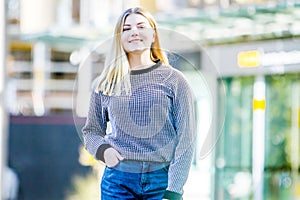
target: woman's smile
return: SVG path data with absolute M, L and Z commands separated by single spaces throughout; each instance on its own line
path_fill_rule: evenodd
M 131 39 L 133 40 L 129 40 L 129 43 L 139 42 L 143 42 L 143 40 L 141 39 Z

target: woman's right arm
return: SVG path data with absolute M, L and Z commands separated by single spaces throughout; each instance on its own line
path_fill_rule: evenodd
M 109 148 L 112 147 L 106 142 L 105 138 L 108 119 L 108 115 L 107 111 L 102 105 L 102 94 L 97 92 L 93 91 L 91 95 L 88 114 L 85 125 L 82 129 L 82 133 L 84 145 L 88 152 L 94 156 L 97 160 L 102 160 L 104 163 L 104 151 Z

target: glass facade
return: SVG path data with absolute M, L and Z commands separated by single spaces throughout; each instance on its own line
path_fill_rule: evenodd
M 266 90 L 265 127 L 265 135 L 262 135 L 265 143 L 264 154 L 263 199 L 278 200 L 295 199 L 299 198 L 299 178 L 298 174 L 299 160 L 299 118 L 299 114 L 300 73 L 292 73 L 294 74 L 272 75 L 265 76 Z M 252 183 L 252 160 L 258 155 L 252 155 L 253 148 L 256 148 L 256 144 L 252 141 L 253 105 L 252 101 L 253 97 L 253 91 L 254 77 L 235 77 L 220 79 L 219 82 L 225 85 L 227 95 L 220 95 L 221 103 L 223 102 L 226 107 L 226 114 L 223 132 L 217 144 L 215 166 L 216 166 L 215 187 L 215 193 L 216 199 L 254 199 L 253 194 L 257 188 Z
M 216 159 L 215 163 L 216 167 L 215 186 L 215 195 L 216 199 L 231 199 L 235 197 L 249 196 L 249 183 L 251 183 L 251 176 L 248 175 L 251 173 L 252 147 L 252 102 L 254 77 L 239 77 L 235 78 L 219 79 L 219 84 L 224 85 L 226 94 L 220 94 L 220 103 L 225 104 L 226 111 L 224 124 L 219 124 L 224 126 L 223 131 L 217 144 L 216 153 Z

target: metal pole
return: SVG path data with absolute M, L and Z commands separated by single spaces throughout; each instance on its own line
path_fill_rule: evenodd
M 252 171 L 254 196 L 253 197 L 254 200 L 263 200 L 263 194 L 264 162 L 264 156 L 265 150 L 264 152 L 265 138 L 265 109 L 266 105 L 265 98 L 265 93 L 266 88 L 265 81 L 263 76 L 257 76 L 255 80 L 254 86 L 253 105 L 253 126 L 252 157 L 253 155 L 252 162 Z
M 0 132 L 0 179 L 1 177 L 0 186 L 0 196 L 1 200 L 4 199 L 4 192 L 3 188 L 4 186 L 3 182 L 4 178 L 4 173 L 6 165 L 7 160 L 6 156 L 7 144 L 7 120 L 8 120 L 5 103 L 5 88 L 6 72 L 5 68 L 6 64 L 6 51 L 7 47 L 6 34 L 6 25 L 7 27 L 6 20 L 6 1 L 4 0 L 0 0 Z

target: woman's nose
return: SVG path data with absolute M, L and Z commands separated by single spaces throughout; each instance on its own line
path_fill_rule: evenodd
M 131 36 L 135 36 L 139 34 L 139 31 L 137 27 L 132 27 L 131 32 Z

